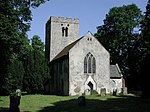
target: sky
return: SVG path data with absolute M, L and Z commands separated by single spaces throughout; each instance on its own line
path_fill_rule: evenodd
M 147 10 L 145 9 L 148 0 L 50 0 L 44 4 L 40 5 L 39 7 L 35 9 L 31 8 L 32 14 L 32 19 L 30 31 L 27 33 L 29 38 L 31 38 L 35 35 L 38 35 L 44 43 L 45 41 L 45 25 L 48 20 L 49 20 L 50 16 L 62 17 L 71 18 L 79 18 L 80 22 L 79 25 L 80 29 L 80 37 L 84 36 L 89 30 L 93 34 L 97 32 L 97 31 L 96 27 L 99 26 L 103 25 L 103 21 L 106 17 L 106 14 L 108 14 L 109 10 L 114 7 L 120 7 L 118 6 L 128 5 L 133 3 L 137 5 L 137 7 L 141 9 L 142 13 L 143 13 Z

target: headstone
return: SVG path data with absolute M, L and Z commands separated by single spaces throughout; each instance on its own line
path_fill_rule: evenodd
M 85 106 L 86 104 L 85 96 L 81 95 L 83 96 L 79 96 L 78 99 L 78 105 L 81 106 Z
M 85 95 L 91 95 L 91 93 L 90 89 L 86 89 L 84 92 Z
M 20 112 L 19 106 L 20 104 L 21 94 L 21 90 L 17 89 L 16 92 L 12 93 L 10 96 L 10 109 L 9 107 L 10 111 L 11 112 Z
M 116 96 L 117 94 L 117 89 L 113 89 L 113 96 Z
M 121 90 L 123 95 L 127 95 L 128 94 L 127 89 L 127 87 L 123 87 L 122 90 Z
M 105 96 L 106 94 L 106 88 L 101 88 L 100 92 L 101 94 L 101 96 Z

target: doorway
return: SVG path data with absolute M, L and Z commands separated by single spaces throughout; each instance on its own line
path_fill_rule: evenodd
M 93 90 L 93 85 L 91 81 L 88 83 L 88 85 L 90 88 L 90 90 Z

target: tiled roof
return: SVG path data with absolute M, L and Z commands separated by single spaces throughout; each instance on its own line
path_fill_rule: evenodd
M 116 78 L 121 78 L 122 76 L 121 72 L 117 64 L 115 65 L 110 65 L 110 77 L 111 79 Z

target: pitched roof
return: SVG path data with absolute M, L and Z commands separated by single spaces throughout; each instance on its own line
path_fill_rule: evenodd
M 121 72 L 118 65 L 117 64 L 115 65 L 110 65 L 110 77 L 111 79 L 116 78 L 121 78 L 122 76 Z
M 52 61 L 56 60 L 57 59 L 62 57 L 63 56 L 67 55 L 70 49 L 73 48 L 76 44 L 77 43 L 83 38 L 87 36 L 93 36 L 94 38 L 94 36 L 89 30 L 86 34 L 75 41 L 67 46 L 59 53 L 54 57 Z M 97 41 L 101 44 L 98 40 Z M 102 44 L 102 46 L 103 46 L 103 45 Z
M 80 40 L 81 40 L 82 37 L 80 38 L 67 46 L 58 54 L 56 55 L 52 61 L 53 61 L 63 56 L 68 54 L 69 50 L 74 46 L 75 46 L 76 43 Z
M 87 35 L 93 35 L 89 30 L 85 35 L 75 41 L 67 46 L 59 53 L 54 57 L 52 61 L 53 61 L 65 55 L 67 55 L 70 49 L 74 47 L 72 46 L 75 46 L 75 44 Z

